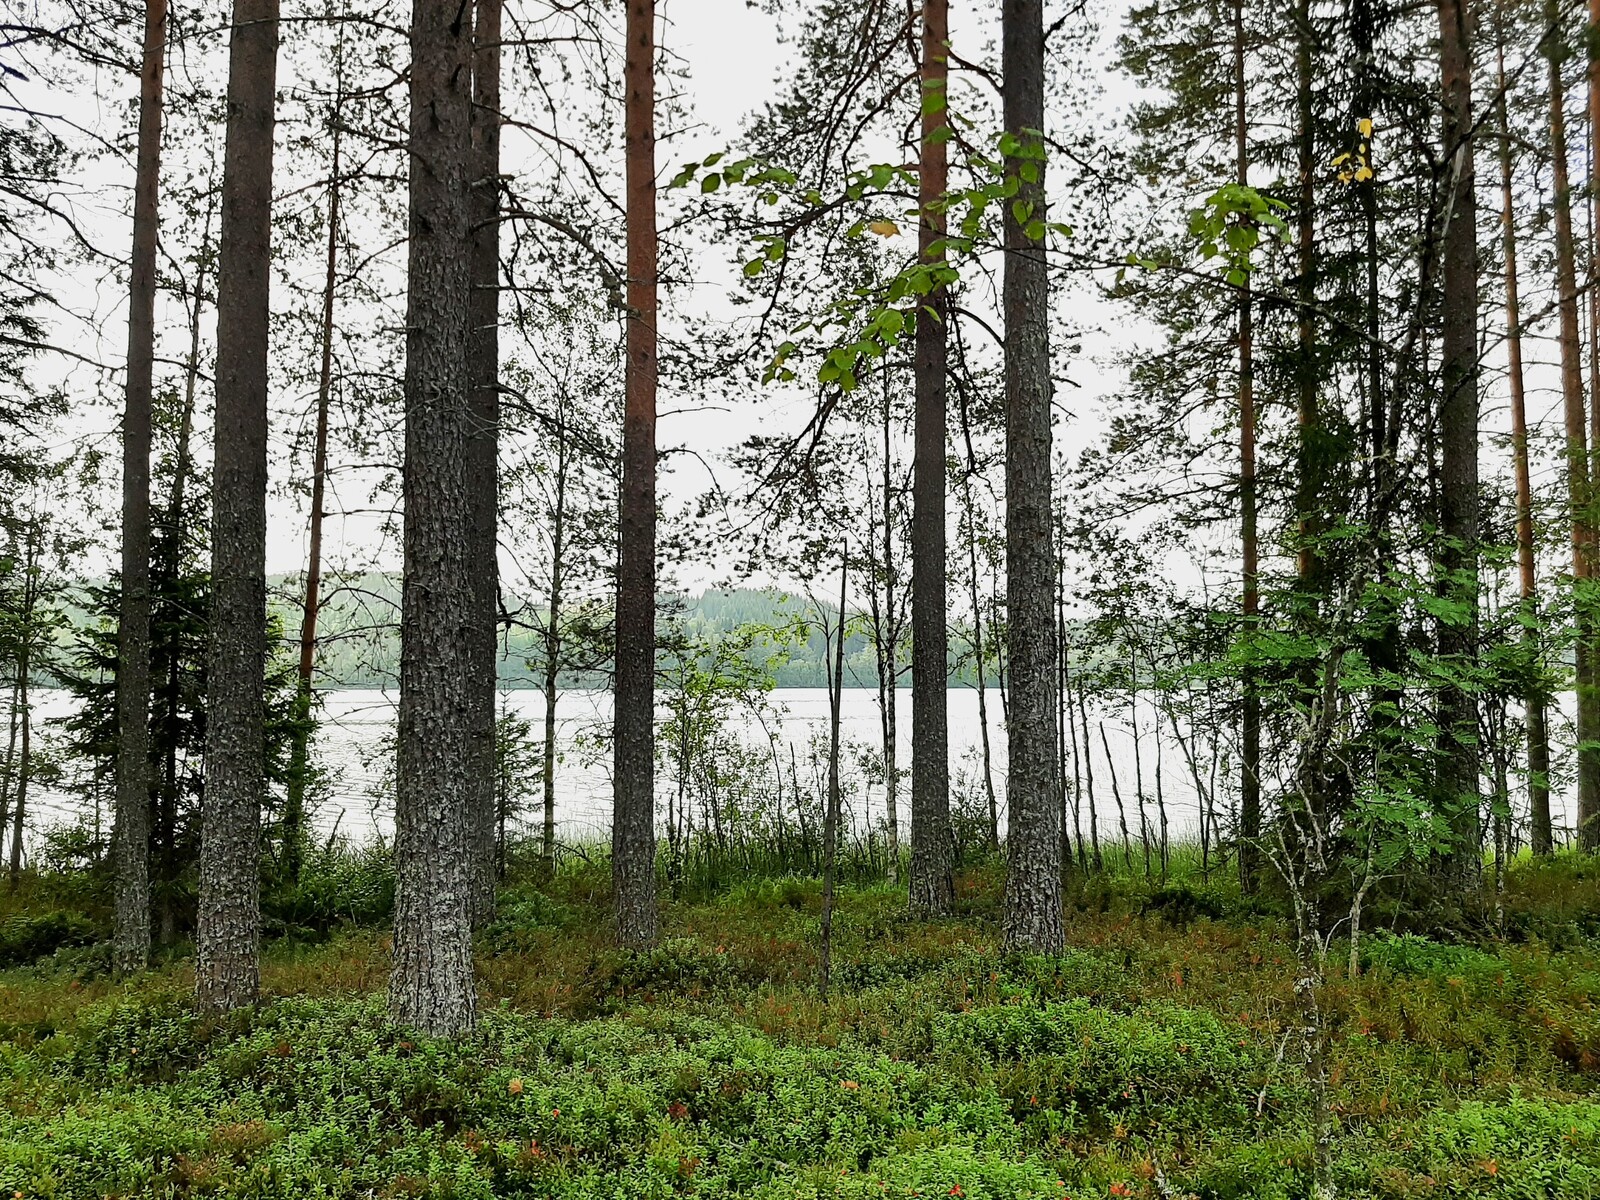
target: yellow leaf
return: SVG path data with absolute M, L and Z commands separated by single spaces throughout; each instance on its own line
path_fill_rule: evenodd
M 1358 123 L 1358 131 L 1363 138 L 1370 138 L 1372 134 L 1373 124 L 1371 118 L 1362 118 Z
M 868 230 L 883 237 L 895 236 L 899 231 L 898 227 L 892 220 L 880 219 L 869 223 Z
M 1348 153 L 1341 153 L 1332 160 L 1332 165 L 1337 166 L 1350 159 L 1351 155 Z
M 1373 178 L 1373 171 L 1367 165 L 1361 165 L 1354 173 L 1354 179 L 1358 182 L 1362 182 Z

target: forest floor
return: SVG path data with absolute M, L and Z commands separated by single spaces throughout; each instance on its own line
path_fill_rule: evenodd
M 1009 960 L 998 952 L 999 869 L 980 866 L 959 876 L 959 917 L 928 926 L 906 920 L 902 890 L 884 883 L 842 889 L 830 1000 L 817 998 L 818 885 L 807 878 L 750 879 L 728 890 L 666 905 L 661 946 L 636 957 L 609 946 L 605 871 L 568 870 L 545 888 L 509 886 L 479 948 L 484 1012 L 479 1032 L 453 1045 L 409 1035 L 386 1018 L 387 937 L 381 928 L 344 927 L 268 942 L 262 1007 L 224 1019 L 198 1019 L 187 1008 L 192 968 L 180 950 L 133 983 L 106 979 L 99 947 L 69 948 L 0 972 L 0 1197 L 673 1197 L 700 1196 L 905 1198 L 1300 1197 L 1308 1193 L 1309 1103 L 1292 1006 L 1291 940 L 1282 917 L 1223 882 L 1160 887 L 1137 878 L 1097 879 L 1071 889 L 1065 956 Z M 1504 938 L 1445 942 L 1383 932 L 1364 940 L 1362 974 L 1348 979 L 1337 942 L 1325 988 L 1335 1177 L 1341 1196 L 1600 1197 L 1600 861 L 1566 857 L 1510 873 Z M 85 941 L 69 932 L 104 919 L 82 884 L 41 879 L 0 903 L 0 952 L 26 958 L 28 940 Z

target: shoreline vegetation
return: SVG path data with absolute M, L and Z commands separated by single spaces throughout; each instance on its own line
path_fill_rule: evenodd
M 474 941 L 484 1021 L 457 1041 L 428 1039 L 395 1026 L 384 1008 L 392 877 L 385 858 L 349 849 L 308 858 L 298 888 L 268 887 L 261 1005 L 216 1018 L 195 1015 L 187 933 L 160 950 L 150 973 L 117 983 L 109 976 L 105 879 L 31 874 L 0 906 L 0 1191 L 25 1197 L 190 1196 L 674 1197 L 1289 1198 L 1305 1196 L 1310 1140 L 1283 897 L 1241 895 L 1226 868 L 1203 877 L 1193 847 L 1176 847 L 1167 883 L 1120 869 L 1068 879 L 1064 955 L 1006 956 L 999 948 L 1000 863 L 978 856 L 958 871 L 956 916 L 930 925 L 905 920 L 902 890 L 854 863 L 841 863 L 829 1001 L 816 998 L 820 880 L 806 873 L 756 874 L 722 860 L 673 881 L 656 948 L 636 953 L 614 947 L 604 847 L 579 847 L 541 884 L 536 853 L 517 848 L 495 919 Z M 1586 1197 L 1600 1192 L 1600 868 L 1566 853 L 1548 861 L 1519 860 L 1506 878 L 1503 933 L 1482 913 L 1459 912 L 1456 941 L 1420 936 L 1403 893 L 1374 898 L 1354 977 L 1341 965 L 1349 940 L 1334 941 L 1321 1001 L 1327 1014 L 1333 1177 L 1345 1197 Z

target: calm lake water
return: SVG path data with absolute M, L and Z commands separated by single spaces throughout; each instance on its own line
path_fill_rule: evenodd
M 335 832 L 359 840 L 392 832 L 392 801 L 387 778 L 398 691 L 338 690 L 324 693 L 315 754 L 329 781 L 313 821 L 325 836 Z M 1152 733 L 1153 714 L 1142 708 L 1137 772 L 1131 728 L 1126 709 L 1103 717 L 1110 758 L 1100 743 L 1099 719 L 1091 709 L 1092 765 L 1102 841 L 1111 842 L 1120 837 L 1111 778 L 1122 794 L 1132 839 L 1138 840 L 1140 781 L 1151 828 L 1155 829 L 1158 774 L 1172 837 L 1194 836 L 1199 817 L 1192 771 L 1165 721 L 1159 747 Z M 557 819 L 562 840 L 580 841 L 609 837 L 611 800 L 609 731 L 612 699 L 606 691 L 563 690 L 558 697 Z M 874 689 L 848 689 L 843 693 L 841 722 L 845 753 L 847 802 L 856 825 L 883 820 L 885 800 L 881 769 L 881 718 Z M 829 699 L 824 689 L 781 689 L 773 693 L 766 721 L 786 776 L 794 762 L 803 787 L 810 780 L 813 743 L 825 747 Z M 953 788 L 984 804 L 978 693 L 960 687 L 948 693 Z M 93 816 L 94 798 L 57 787 L 36 792 L 32 805 L 40 824 Z M 899 822 L 902 839 L 909 835 L 908 791 L 913 711 L 909 688 L 896 695 L 898 762 L 902 780 Z M 990 689 L 988 700 L 993 779 L 1004 824 L 1006 740 L 998 693 Z M 542 741 L 544 701 L 540 691 L 516 690 L 500 694 L 502 708 L 531 723 L 533 739 Z M 50 722 L 71 712 L 71 699 L 63 692 L 41 691 L 36 695 L 35 716 L 44 745 L 52 741 Z M 761 721 L 736 713 L 727 727 L 749 745 L 769 746 Z M 1219 804 L 1227 804 L 1228 784 L 1208 760 L 1199 766 L 1208 787 L 1218 786 Z M 667 795 L 676 784 L 669 766 L 657 770 L 663 814 Z M 99 797 L 103 811 L 109 811 L 109 795 Z
M 1083 747 L 1081 724 L 1071 747 L 1081 784 L 1091 769 L 1102 845 L 1119 843 L 1123 818 L 1135 845 L 1140 840 L 1140 798 L 1154 839 L 1159 827 L 1157 794 L 1164 799 L 1171 840 L 1197 838 L 1200 794 L 1211 794 L 1224 821 L 1234 800 L 1233 767 L 1163 719 L 1158 739 L 1152 708 L 1141 700 L 1137 746 L 1127 706 L 1089 714 L 1090 746 Z M 328 783 L 312 819 L 324 837 L 337 833 L 360 842 L 393 832 L 388 763 L 398 699 L 397 691 L 339 690 L 324 693 L 315 755 Z M 612 699 L 606 691 L 563 690 L 558 697 L 557 820 L 562 841 L 578 842 L 609 838 L 611 802 L 609 731 Z M 748 714 L 732 716 L 725 728 L 746 745 L 760 747 L 763 763 L 775 755 L 787 779 L 792 768 L 803 787 L 820 794 L 828 721 L 828 698 L 825 689 L 781 689 L 773 693 L 763 722 Z M 881 766 L 881 719 L 874 689 L 846 689 L 842 702 L 845 790 L 849 819 L 857 827 L 882 822 L 886 808 Z M 959 687 L 948 692 L 953 793 L 980 809 L 985 806 L 977 691 Z M 31 828 L 72 822 L 110 819 L 109 783 L 95 791 L 38 780 L 30 793 Z M 56 722 L 71 713 L 72 699 L 64 692 L 43 689 L 34 695 L 35 745 L 47 756 L 61 735 Z M 909 688 L 896 693 L 898 764 L 902 779 L 899 824 L 902 841 L 909 835 L 908 791 L 913 710 Z M 1004 825 L 1007 741 L 998 693 L 991 688 L 988 699 L 993 781 Z M 501 708 L 531 723 L 531 738 L 543 743 L 543 693 L 514 689 L 500 694 Z M 676 782 L 670 765 L 656 771 L 662 818 Z M 1551 713 L 1553 733 L 1570 740 L 1570 704 L 1557 704 Z M 1561 791 L 1551 799 L 1557 827 L 1570 826 L 1572 798 Z M 1080 789 L 1082 825 L 1088 831 L 1087 787 Z M 1523 811 L 1522 781 L 1516 779 L 1514 803 Z

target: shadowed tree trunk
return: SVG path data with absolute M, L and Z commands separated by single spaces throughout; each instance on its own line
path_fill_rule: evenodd
M 340 44 L 333 111 L 324 288 L 322 300 L 320 362 L 315 418 L 307 562 L 300 637 L 295 712 L 283 822 L 283 873 L 287 879 L 298 882 L 303 860 L 306 792 L 309 772 L 309 743 L 312 721 L 313 687 L 322 574 L 322 547 L 337 270 L 341 183 L 341 150 L 342 48 Z
M 207 704 L 206 761 L 197 932 L 196 995 L 201 1009 L 227 1010 L 254 1003 L 259 993 L 260 804 L 265 788 L 264 691 L 266 599 L 265 576 L 268 364 L 274 110 L 278 25 L 278 0 L 235 0 L 231 40 L 219 266 L 212 537 L 212 597 Z
M 36 608 L 39 600 L 38 579 L 39 532 L 37 523 L 30 522 L 26 534 L 23 567 L 23 591 L 21 609 L 21 644 L 17 659 L 17 681 L 15 706 L 20 730 L 20 757 L 17 763 L 16 790 L 11 816 L 12 824 L 9 866 L 9 888 L 14 891 L 18 888 L 23 858 L 23 839 L 27 808 L 27 799 L 33 766 L 31 739 L 32 725 L 30 690 L 30 675 L 33 645 L 38 635 L 35 628 Z
M 477 1017 L 469 921 L 476 855 L 470 772 L 474 769 L 471 682 L 476 594 L 470 577 L 472 378 L 466 353 L 471 331 L 471 183 L 476 170 L 471 149 L 471 35 L 465 7 L 450 0 L 414 0 L 410 41 L 410 224 L 405 388 L 404 573 L 395 838 L 396 889 L 390 1007 L 397 1021 L 435 1035 L 453 1035 L 472 1027 Z
M 476 928 L 492 918 L 495 899 L 495 747 L 497 676 L 498 571 L 499 345 L 499 256 L 500 76 L 501 0 L 477 0 L 474 33 L 472 132 L 473 165 L 470 192 L 472 235 L 472 278 L 470 343 L 473 430 L 469 444 L 470 572 L 473 587 L 473 664 L 470 676 L 472 719 L 471 817 L 475 857 L 472 920 Z
M 1593 687 L 1594 625 L 1586 582 L 1592 574 L 1593 541 L 1589 445 L 1586 421 L 1575 252 L 1565 119 L 1565 97 L 1561 63 L 1563 51 L 1553 38 L 1543 48 L 1548 60 L 1549 128 L 1552 169 L 1552 215 L 1554 229 L 1558 327 L 1566 452 L 1566 474 L 1570 514 L 1576 633 L 1574 641 L 1576 727 L 1579 745 L 1577 778 L 1580 813 L 1590 797 L 1600 795 L 1600 749 L 1583 749 L 1600 741 L 1600 693 Z
M 1579 608 L 1577 646 L 1581 655 L 1577 673 L 1580 742 L 1600 743 L 1600 632 L 1587 584 L 1577 584 L 1583 601 Z M 1590 155 L 1591 223 L 1600 219 L 1600 58 L 1600 0 L 1589 0 L 1586 36 Z M 1600 248 L 1591 236 L 1588 272 L 1590 324 L 1590 395 L 1588 454 L 1600 454 L 1600 336 L 1594 330 L 1600 327 Z M 1592 852 L 1600 848 L 1600 749 L 1580 753 L 1577 837 L 1579 848 Z M 1596 537 L 1592 493 L 1594 478 L 1600 471 L 1595 460 L 1586 456 L 1584 462 L 1588 483 L 1584 492 L 1585 571 L 1574 580 L 1587 580 L 1593 576 Z
M 1253 305 L 1248 279 L 1240 290 L 1237 337 L 1240 446 L 1240 515 L 1242 562 L 1242 614 L 1247 630 L 1253 627 L 1259 612 L 1256 459 L 1256 419 L 1254 398 Z M 1238 867 L 1241 887 L 1248 895 L 1256 889 L 1261 828 L 1260 754 L 1261 708 L 1254 671 L 1246 671 L 1242 681 L 1243 696 Z M 1244 29 L 1244 0 L 1235 0 L 1233 30 L 1236 178 L 1241 187 L 1248 185 L 1248 128 L 1246 116 L 1246 63 Z
M 134 203 L 123 440 L 122 552 L 117 675 L 117 759 L 113 857 L 115 877 L 113 945 L 113 969 L 120 974 L 144 969 L 151 946 L 149 700 L 151 687 L 150 472 L 156 259 L 159 235 L 159 192 L 163 78 L 167 15 L 166 0 L 146 0 Z
M 656 939 L 653 715 L 654 711 L 656 478 L 657 254 L 654 108 L 655 0 L 628 0 L 625 75 L 626 104 L 627 336 L 617 603 L 616 608 L 613 875 L 618 942 L 628 947 L 649 947 Z
M 1531 845 L 1535 854 L 1550 854 L 1552 847 L 1549 798 L 1550 756 L 1547 719 L 1547 699 L 1542 682 L 1543 667 L 1537 623 L 1536 556 L 1524 380 L 1511 141 L 1505 97 L 1506 84 L 1503 35 L 1497 45 L 1497 106 L 1500 128 L 1498 143 L 1502 190 L 1501 220 L 1503 237 L 1508 366 L 1517 516 L 1517 538 L 1520 587 L 1524 610 L 1524 642 L 1533 676 L 1524 698 L 1527 726 Z M 1504 872 L 1505 862 L 1497 842 L 1497 873 Z
M 1440 530 L 1445 542 L 1440 557 L 1448 595 L 1465 608 L 1464 619 L 1443 623 L 1439 636 L 1441 655 L 1465 666 L 1475 658 L 1478 632 L 1478 472 L 1477 251 L 1472 134 L 1471 67 L 1471 21 L 1467 0 L 1439 0 L 1441 79 L 1444 103 L 1443 144 L 1447 164 L 1448 214 L 1442 244 L 1442 387 L 1439 417 L 1441 457 Z M 1438 784 L 1441 809 L 1450 819 L 1454 834 L 1453 873 L 1463 890 L 1475 886 L 1479 876 L 1479 748 L 1476 698 L 1470 686 L 1453 681 L 1444 688 L 1440 704 L 1441 726 Z
M 912 550 L 912 680 L 913 692 L 911 854 L 909 869 L 909 905 L 913 914 L 924 917 L 947 915 L 953 910 L 952 846 L 949 805 L 947 569 L 946 502 L 947 302 L 942 286 L 926 296 L 916 324 L 914 378 L 915 393 Z M 947 188 L 948 168 L 946 99 L 948 24 L 948 0 L 923 0 L 921 80 L 922 114 L 919 186 L 919 245 L 924 262 L 942 263 L 945 219 L 935 206 Z
M 1052 602 L 1055 573 L 1052 535 L 1051 412 L 1048 275 L 1044 247 L 1044 40 L 1041 0 L 1005 0 L 1002 12 L 1003 101 L 1006 136 L 1005 174 L 1018 182 L 1014 201 L 1005 208 L 1003 305 L 1005 320 L 1007 559 L 1007 652 L 1010 674 L 1007 870 L 1004 909 L 1004 942 L 1007 950 L 1052 953 L 1064 948 L 1061 905 L 1061 836 L 1055 753 L 1055 627 Z

